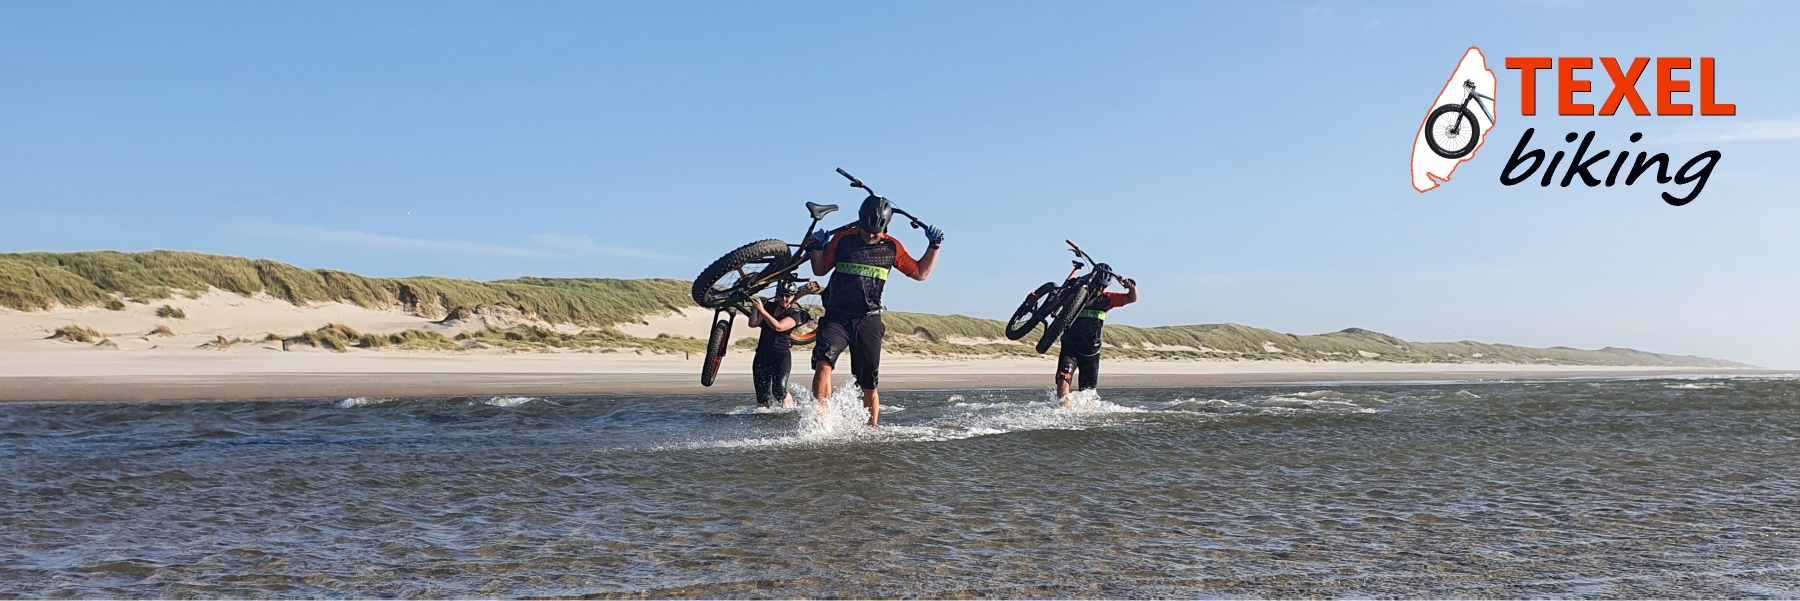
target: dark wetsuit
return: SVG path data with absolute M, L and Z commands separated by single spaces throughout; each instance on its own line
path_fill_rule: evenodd
M 865 390 L 877 390 L 881 345 L 885 330 L 881 317 L 883 291 L 890 272 L 895 269 L 910 277 L 917 277 L 918 265 L 897 239 L 882 233 L 873 245 L 865 242 L 860 231 L 852 230 L 837 235 L 821 252 L 825 261 L 834 271 L 823 293 L 825 315 L 820 320 L 812 361 L 815 370 L 822 363 L 833 367 L 842 350 L 849 349 L 854 377 L 858 386 Z
M 758 405 L 766 407 L 785 398 L 788 380 L 791 372 L 791 342 L 790 331 L 776 332 L 772 323 L 764 321 L 760 327 L 761 331 L 752 365 L 754 386 Z M 797 305 L 779 310 L 778 305 L 771 303 L 767 307 L 774 308 L 770 312 L 773 321 L 778 322 L 787 317 L 794 317 L 796 327 L 812 320 L 811 314 Z
M 1058 380 L 1066 382 L 1074 377 L 1075 372 L 1079 370 L 1078 391 L 1097 388 L 1098 372 L 1103 329 L 1106 312 L 1110 309 L 1122 306 L 1126 303 L 1127 294 L 1122 293 L 1104 292 L 1092 298 L 1082 310 L 1080 315 L 1063 334 L 1058 362 Z

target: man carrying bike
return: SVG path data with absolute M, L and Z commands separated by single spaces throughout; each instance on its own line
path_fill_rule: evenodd
M 778 398 L 782 407 L 793 407 L 793 401 L 787 387 L 791 370 L 791 355 L 792 339 L 788 332 L 812 319 L 810 314 L 796 306 L 797 293 L 787 281 L 779 285 L 772 307 L 760 298 L 754 299 L 748 318 L 748 326 L 761 328 L 758 344 L 752 364 L 753 382 L 758 407 L 768 408 Z
M 868 426 L 879 426 L 878 370 L 885 327 L 881 319 L 882 295 L 890 270 L 896 270 L 918 281 L 925 281 L 934 266 L 944 234 L 938 227 L 923 226 L 930 246 L 916 262 L 898 240 L 885 233 L 894 211 L 885 198 L 871 194 L 862 202 L 857 227 L 831 237 L 823 230 L 813 233 L 807 243 L 820 250 L 811 256 L 814 275 L 832 274 L 823 295 L 825 314 L 820 321 L 811 363 L 816 372 L 813 383 L 815 398 L 824 408 L 831 393 L 831 378 L 836 359 L 846 348 L 850 351 L 851 368 L 869 414 Z
M 1121 293 L 1104 291 L 1093 296 L 1062 336 L 1055 383 L 1057 396 L 1063 406 L 1068 406 L 1071 383 L 1079 370 L 1079 390 L 1094 390 L 1097 385 L 1103 326 L 1108 311 L 1140 300 L 1138 289 L 1133 279 L 1120 279 L 1127 292 Z M 1111 272 L 1110 266 L 1102 262 L 1094 267 L 1098 271 Z M 1073 279 L 1082 265 L 1077 261 L 1075 271 L 1071 272 L 1069 279 Z

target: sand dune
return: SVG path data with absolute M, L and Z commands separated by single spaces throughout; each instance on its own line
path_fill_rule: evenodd
M 630 393 L 635 392 L 736 394 L 748 392 L 749 352 L 737 349 L 727 355 L 719 384 L 710 389 L 698 385 L 699 357 L 683 353 L 570 351 L 514 352 L 498 349 L 440 352 L 353 349 L 340 353 L 262 340 L 269 333 L 287 337 L 334 322 L 377 335 L 419 328 L 449 335 L 485 326 L 480 319 L 434 321 L 421 317 L 339 303 L 299 306 L 265 296 L 247 297 L 215 290 L 195 298 L 178 297 L 114 311 L 96 307 L 25 312 L 0 309 L 0 400 L 125 400 L 387 395 L 540 394 Z M 1162 361 L 1108 360 L 1103 383 L 1109 386 L 1184 386 L 1290 382 L 1431 380 L 1586 377 L 1669 374 L 1772 373 L 1767 371 L 1731 369 L 1475 364 L 1344 363 L 1204 360 Z M 1050 357 L 954 359 L 891 354 L 884 358 L 883 383 L 890 388 L 1049 387 L 1054 365 Z M 692 308 L 618 328 L 634 336 L 705 336 L 712 313 Z M 70 325 L 93 328 L 110 342 L 98 344 L 49 339 L 54 329 Z M 164 305 L 184 311 L 186 319 L 157 317 L 156 310 Z M 809 375 L 803 349 L 795 362 L 797 380 Z M 736 339 L 756 336 L 740 319 L 733 332 Z M 221 349 L 208 344 L 220 337 L 246 340 Z M 157 326 L 168 326 L 174 336 L 151 334 Z

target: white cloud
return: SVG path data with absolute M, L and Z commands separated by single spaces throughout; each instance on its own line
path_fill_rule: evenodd
M 235 223 L 232 228 L 244 233 L 290 241 L 427 253 L 443 253 L 494 256 L 523 257 L 553 257 L 554 253 L 503 245 L 460 241 L 443 241 L 398 237 L 353 230 L 332 230 L 313 226 L 280 224 L 264 222 Z
M 1670 141 L 1680 143 L 1707 142 L 1719 143 L 1755 141 L 1791 140 L 1800 139 L 1800 118 L 1787 120 L 1759 121 L 1740 122 L 1736 121 L 1682 126 L 1673 130 Z
M 602 256 L 665 260 L 678 258 L 667 255 L 612 245 L 598 243 L 589 236 L 543 233 L 530 236 L 529 240 L 532 246 L 569 255 L 584 256 Z
M 602 256 L 626 258 L 668 260 L 676 257 L 613 245 L 600 244 L 588 236 L 545 233 L 529 236 L 529 248 L 505 245 L 451 240 L 433 240 L 399 237 L 354 230 L 335 230 L 306 225 L 294 225 L 263 222 L 247 222 L 231 224 L 231 229 L 245 234 L 298 242 L 349 247 L 382 249 L 406 252 L 528 258 L 567 258 Z

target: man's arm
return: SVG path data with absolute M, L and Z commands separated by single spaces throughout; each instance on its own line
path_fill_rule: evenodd
M 1129 279 L 1123 279 L 1122 284 L 1127 288 L 1127 293 L 1125 297 L 1124 304 L 1130 304 L 1139 301 L 1139 291 L 1137 286 L 1133 280 Z
M 887 239 L 891 241 L 895 247 L 896 255 L 894 268 L 914 280 L 923 281 L 927 279 L 938 254 L 938 248 L 929 248 L 921 258 L 915 260 L 898 239 L 888 236 Z
M 922 257 L 916 261 L 917 268 L 914 274 L 908 274 L 914 279 L 918 281 L 925 281 L 930 274 L 934 265 L 939 252 L 939 248 L 928 248 Z
M 811 266 L 815 277 L 821 277 L 832 271 L 835 267 L 835 252 L 841 235 L 833 238 L 823 249 L 815 251 L 810 258 Z

